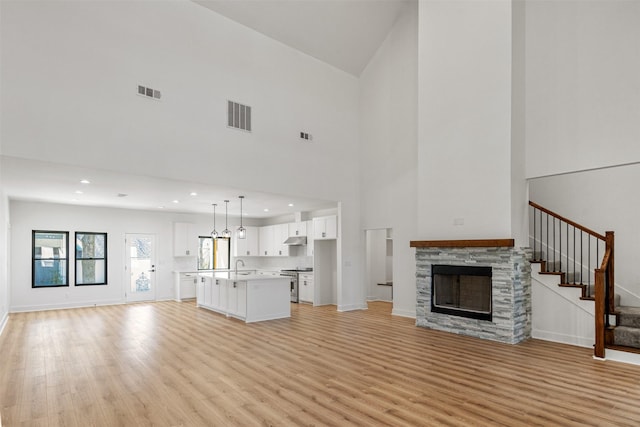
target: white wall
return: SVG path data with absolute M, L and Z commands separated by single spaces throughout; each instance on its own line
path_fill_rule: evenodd
M 3 155 L 49 161 L 144 175 L 215 184 L 227 184 L 236 188 L 341 201 L 340 255 L 346 262 L 338 266 L 339 306 L 352 307 L 363 305 L 362 266 L 363 243 L 359 228 L 360 210 L 358 171 L 358 79 L 188 1 L 138 2 L 86 1 L 2 1 L 2 84 L 5 89 L 1 99 Z M 226 99 L 253 106 L 253 133 L 235 131 L 226 127 Z M 162 101 L 149 100 L 136 94 L 138 83 L 163 91 Z M 301 143 L 298 136 L 301 129 L 314 135 L 313 142 Z M 243 158 L 241 167 L 232 159 Z M 287 164 L 297 164 L 299 168 L 282 167 Z
M 10 224 L 9 207 L 9 201 L 0 187 L 0 334 L 8 318 L 10 293 L 9 286 L 9 228 Z M 0 169 L 0 182 L 2 178 L 2 172 Z
M 526 5 L 526 82 L 527 100 L 526 104 L 527 176 L 533 177 L 640 161 L 640 105 L 637 100 L 640 89 L 640 56 L 637 51 L 640 37 L 640 1 L 577 0 L 573 1 L 528 1 Z
M 418 171 L 418 233 L 415 239 L 511 238 L 511 58 L 512 18 L 511 1 L 445 1 L 420 2 L 419 15 L 419 62 Z M 456 221 L 464 223 L 455 226 Z
M 615 273 L 616 293 L 620 294 L 622 305 L 640 306 L 640 272 L 637 267 L 640 250 L 640 222 L 637 217 L 640 210 L 640 195 L 636 187 L 640 181 L 640 164 L 631 165 L 534 179 L 530 181 L 530 196 L 533 201 L 561 215 L 600 233 L 615 231 Z
M 394 292 L 393 314 L 415 317 L 416 288 L 415 283 L 415 250 L 409 247 L 409 242 L 416 238 L 417 158 L 417 69 L 418 29 L 417 4 L 411 4 L 399 18 L 392 30 L 360 77 L 360 126 L 362 225 L 360 231 L 362 240 L 365 236 L 364 229 L 393 228 L 394 248 L 393 271 Z

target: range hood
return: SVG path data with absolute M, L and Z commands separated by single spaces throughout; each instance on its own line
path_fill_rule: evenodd
M 287 238 L 284 242 L 284 244 L 294 246 L 298 246 L 305 245 L 307 244 L 307 240 L 306 236 L 294 236 Z

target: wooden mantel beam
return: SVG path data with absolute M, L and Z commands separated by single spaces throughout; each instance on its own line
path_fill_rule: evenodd
M 514 239 L 477 239 L 475 240 L 434 240 L 410 241 L 410 247 L 421 248 L 425 248 L 448 247 L 452 248 L 461 247 L 514 247 Z

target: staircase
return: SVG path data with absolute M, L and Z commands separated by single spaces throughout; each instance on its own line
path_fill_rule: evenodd
M 561 287 L 572 287 L 581 289 L 580 299 L 595 301 L 595 329 L 596 333 L 594 351 L 595 357 L 604 358 L 606 348 L 636 353 L 640 353 L 640 307 L 620 307 L 620 298 L 614 294 L 614 232 L 607 232 L 603 235 L 563 217 L 533 202 L 528 202 L 532 209 L 530 213 L 531 243 L 534 254 L 531 262 L 541 264 L 541 274 L 558 276 Z

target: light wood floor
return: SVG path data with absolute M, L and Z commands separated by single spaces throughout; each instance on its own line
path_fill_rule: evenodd
M 252 426 L 351 425 L 374 426 L 553 425 L 640 426 L 640 367 L 591 359 L 591 350 L 535 340 L 512 346 L 414 327 L 412 319 L 391 317 L 389 303 L 372 303 L 369 310 L 337 314 L 334 307 L 313 308 L 305 305 L 293 305 L 292 318 L 248 325 L 196 307 L 193 303 L 164 302 L 19 314 L 12 314 L 0 341 L 0 406 L 3 426 L 36 425 L 62 426 L 119 425 Z

